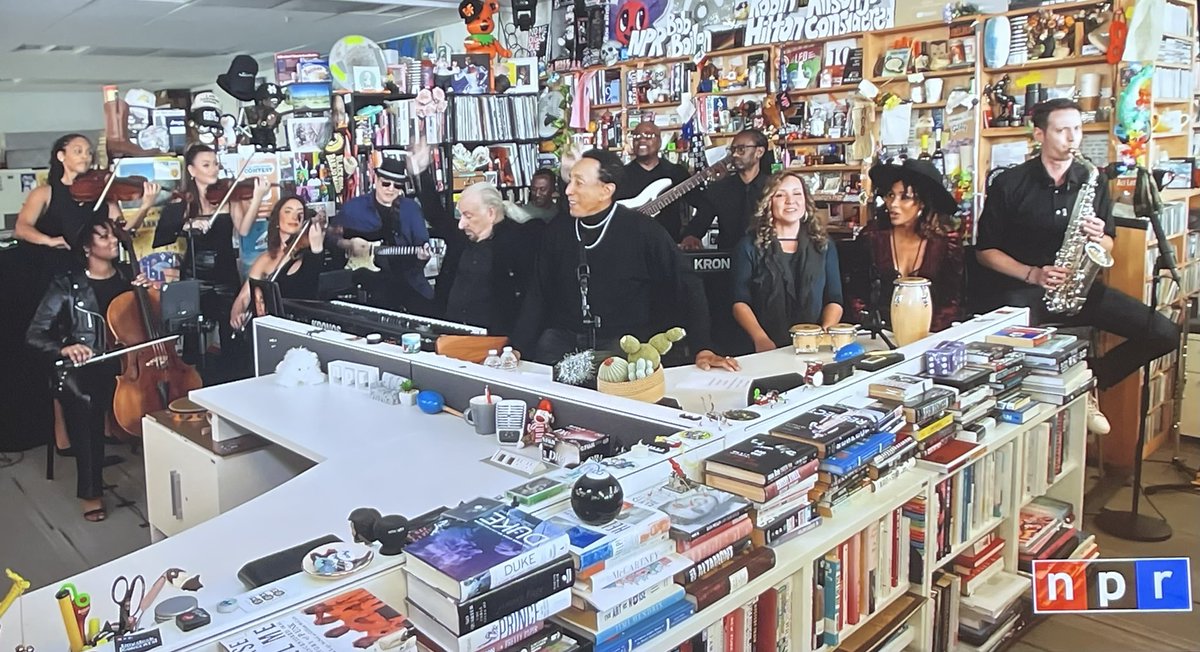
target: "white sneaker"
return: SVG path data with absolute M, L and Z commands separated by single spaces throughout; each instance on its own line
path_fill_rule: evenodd
M 1111 428 L 1110 422 L 1104 414 L 1100 411 L 1097 393 L 1094 391 L 1089 393 L 1087 401 L 1087 423 L 1088 431 L 1101 436 L 1106 435 L 1110 432 Z

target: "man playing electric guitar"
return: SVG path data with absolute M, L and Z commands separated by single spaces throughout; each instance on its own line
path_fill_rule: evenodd
M 631 131 L 633 160 L 624 166 L 624 180 L 616 195 L 619 200 L 636 197 L 654 182 L 665 179 L 671 181 L 665 190 L 684 182 L 691 175 L 681 166 L 660 158 L 661 136 L 659 128 L 652 122 L 641 122 Z M 679 241 L 686 216 L 692 212 L 688 202 L 692 197 L 701 195 L 697 190 L 681 199 L 669 204 L 654 216 L 655 220 L 666 229 L 674 241 Z M 622 201 L 630 208 L 639 208 Z
M 354 282 L 368 291 L 370 303 L 387 309 L 429 316 L 434 315 L 434 291 L 424 274 L 425 261 L 430 258 L 429 235 L 420 204 L 413 199 L 403 196 L 404 184 L 408 177 L 405 162 L 385 157 L 375 171 L 376 181 L 373 193 L 351 199 L 331 221 L 333 231 L 340 234 L 335 246 L 352 260 L 374 259 L 374 265 L 362 266 L 354 270 Z M 411 253 L 402 250 L 398 255 L 387 255 L 389 247 L 415 247 Z

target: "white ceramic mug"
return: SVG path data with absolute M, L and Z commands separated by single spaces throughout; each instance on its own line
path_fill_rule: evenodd
M 1178 133 L 1183 131 L 1191 122 L 1191 116 L 1180 110 L 1176 109 L 1152 115 L 1153 132 L 1157 133 Z

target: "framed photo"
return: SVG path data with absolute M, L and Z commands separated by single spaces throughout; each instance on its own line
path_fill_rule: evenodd
M 482 94 L 489 93 L 492 87 L 491 58 L 486 54 L 452 54 L 450 59 L 451 79 L 451 90 L 456 93 L 469 94 Z
M 321 151 L 330 138 L 330 121 L 326 118 L 312 118 L 290 117 L 287 122 L 287 132 L 289 145 L 292 152 L 300 153 Z
M 510 84 L 507 93 L 536 93 L 538 89 L 538 60 L 534 57 L 511 58 L 504 63 Z
M 315 113 L 329 111 L 331 107 L 332 86 L 330 82 L 298 82 L 286 87 L 289 97 L 289 103 L 296 113 Z
M 882 68 L 882 76 L 887 77 L 892 77 L 905 76 L 908 70 L 911 52 L 910 48 L 894 48 L 887 51 L 883 57 Z
M 384 90 L 383 84 L 379 69 L 373 66 L 353 66 L 353 87 L 355 92 L 380 92 Z

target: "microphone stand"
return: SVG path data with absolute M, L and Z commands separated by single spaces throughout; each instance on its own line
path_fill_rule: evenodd
M 1095 519 L 1096 526 L 1102 531 L 1122 539 L 1143 542 L 1159 542 L 1172 538 L 1173 530 L 1165 519 L 1144 515 L 1139 512 L 1142 484 L 1143 460 L 1150 406 L 1150 388 L 1152 359 L 1142 366 L 1142 382 L 1140 400 L 1140 415 L 1135 453 L 1131 506 L 1130 510 L 1111 510 L 1105 507 Z M 1147 219 L 1156 237 L 1158 253 L 1153 271 L 1150 302 L 1147 307 L 1146 328 L 1148 332 L 1157 312 L 1159 283 L 1161 278 L 1161 271 L 1168 271 L 1173 281 L 1181 288 L 1173 253 L 1159 218 L 1162 203 L 1153 179 L 1147 169 L 1139 167 L 1137 171 L 1137 186 L 1134 196 L 1134 212 Z
M 882 290 L 880 276 L 868 244 L 863 240 L 864 246 L 867 247 L 866 255 L 869 265 L 868 269 L 870 286 L 867 307 L 860 325 L 863 329 L 870 333 L 872 339 L 881 339 L 891 351 L 898 347 L 884 332 L 884 322 L 880 305 Z

